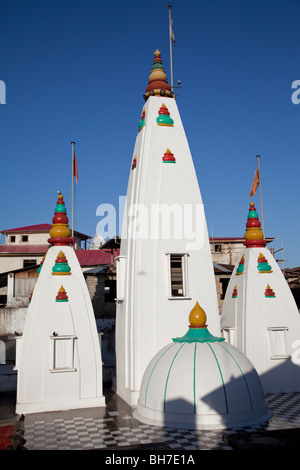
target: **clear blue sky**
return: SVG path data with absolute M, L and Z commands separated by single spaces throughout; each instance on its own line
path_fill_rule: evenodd
M 168 0 L 145 1 L 59 0 L 0 0 L 0 79 L 6 83 L 6 105 L 0 105 L 1 198 L 0 229 L 43 223 L 51 223 L 58 189 L 64 194 L 69 217 L 71 213 L 71 141 L 76 141 L 79 182 L 76 186 L 75 229 L 93 237 L 100 219 L 96 214 L 97 207 L 102 203 L 112 204 L 118 209 L 119 196 L 125 196 L 137 129 L 144 103 L 143 94 L 146 88 L 155 50 L 160 49 L 168 78 L 170 78 L 168 25 Z M 257 162 L 256 155 L 260 153 L 264 215 L 266 235 L 275 238 L 275 248 L 284 248 L 285 267 L 300 266 L 299 238 L 300 234 L 299 200 L 300 106 L 292 103 L 292 82 L 300 79 L 300 0 L 173 0 L 172 5 L 173 26 L 177 45 L 173 48 L 174 82 L 181 80 L 182 87 L 177 102 L 191 149 L 205 206 L 209 234 L 215 236 L 243 236 L 249 205 L 249 194 Z M 260 214 L 259 191 L 253 199 Z

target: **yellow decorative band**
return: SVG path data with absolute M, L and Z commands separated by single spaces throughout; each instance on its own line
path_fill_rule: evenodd
M 71 275 L 71 272 L 52 272 L 52 275 L 65 275 L 63 276 L 67 275 Z

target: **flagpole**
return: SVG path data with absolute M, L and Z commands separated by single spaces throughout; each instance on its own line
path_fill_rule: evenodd
M 264 219 L 263 212 L 262 194 L 261 174 L 260 171 L 260 155 L 257 155 L 257 167 L 259 176 L 259 180 L 260 196 L 261 214 L 262 222 L 263 236 L 265 237 Z
M 172 29 L 171 20 L 171 11 L 172 7 L 169 3 L 168 7 L 169 11 L 169 31 L 170 49 L 170 62 L 171 80 L 171 89 L 173 93 L 173 67 L 172 50 L 172 34 L 171 27 Z
M 71 226 L 72 230 L 72 237 L 74 237 L 74 152 L 75 142 L 71 142 L 72 146 L 72 222 Z

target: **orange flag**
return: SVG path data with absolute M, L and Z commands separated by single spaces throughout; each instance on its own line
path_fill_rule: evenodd
M 259 172 L 257 167 L 255 174 L 253 182 L 251 189 L 249 198 L 250 198 L 255 195 L 256 190 L 260 183 L 259 178 Z
M 78 183 L 78 171 L 77 166 L 76 153 L 74 153 L 74 176 L 76 179 L 76 183 Z

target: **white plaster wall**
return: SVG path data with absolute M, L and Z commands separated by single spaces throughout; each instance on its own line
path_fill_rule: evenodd
M 19 308 L 4 308 L 0 309 L 0 336 L 14 335 L 16 330 L 20 335 L 23 331 L 24 327 L 28 308 L 26 307 L 21 307 Z
M 291 360 L 300 339 L 300 318 L 294 298 L 282 273 L 273 256 L 267 248 L 247 248 L 241 255 L 245 254 L 244 274 L 237 277 L 236 272 L 238 265 L 236 265 L 229 283 L 224 301 L 221 319 L 221 329 L 234 328 L 235 344 L 251 361 L 260 375 L 265 393 L 296 392 L 300 391 L 300 366 Z M 269 328 L 287 328 L 284 334 L 286 341 L 286 356 L 272 357 L 270 345 L 270 337 Z M 272 269 L 273 273 L 259 273 L 257 269 L 257 260 L 260 253 L 264 255 Z M 268 283 L 275 293 L 276 298 L 266 298 L 264 294 Z M 232 292 L 236 284 L 238 295 L 236 299 L 232 299 Z
M 35 255 L 30 255 L 30 254 L 26 256 L 26 257 L 21 255 L 17 256 L 6 256 L 4 255 L 0 256 L 0 273 L 8 272 L 23 268 L 23 262 L 25 259 L 36 260 L 37 265 L 38 263 L 39 265 L 42 260 L 44 255 L 37 256 Z
M 180 223 L 181 235 L 177 240 L 171 227 L 171 239 L 165 239 L 161 236 L 154 240 L 151 236 L 151 220 L 149 225 L 144 225 L 145 231 L 141 237 L 129 237 L 125 225 L 123 229 L 120 256 L 126 256 L 126 269 L 125 280 L 118 279 L 119 288 L 124 284 L 124 301 L 117 304 L 116 334 L 117 362 L 117 392 L 132 404 L 136 404 L 143 372 L 154 354 L 169 342 L 172 337 L 180 335 L 187 327 L 189 313 L 197 300 L 206 311 L 210 328 L 213 334 L 220 334 L 218 307 L 212 261 L 205 218 L 199 230 L 203 236 L 203 242 L 199 248 L 195 249 L 188 248 L 184 220 Z M 132 158 L 137 155 L 137 168 L 130 171 L 127 199 L 128 209 L 133 204 L 141 204 L 150 213 L 152 205 L 178 204 L 183 211 L 184 204 L 192 204 L 194 211 L 197 204 L 202 205 L 201 195 L 188 144 L 175 100 L 161 97 L 150 97 L 145 104 L 146 114 L 146 127 L 138 134 Z M 169 270 L 167 252 L 188 253 L 188 297 L 183 299 L 169 300 L 168 281 Z M 174 122 L 174 128 L 156 126 L 156 120 L 159 109 L 164 102 Z M 176 164 L 162 163 L 162 158 L 168 147 L 176 158 Z M 127 223 L 127 229 L 131 228 L 129 216 Z
M 18 245 L 32 245 L 30 244 L 39 245 L 47 245 L 48 243 L 47 241 L 49 237 L 49 233 L 27 233 L 25 232 L 21 234 L 19 233 L 12 233 L 6 236 L 6 244 L 11 246 Z M 22 237 L 23 235 L 27 235 L 28 237 L 28 241 L 26 242 L 22 241 Z M 11 242 L 10 239 L 11 235 L 15 236 L 15 242 Z
M 16 409 L 18 413 L 25 413 L 99 406 L 105 405 L 102 389 L 102 362 L 99 341 L 94 314 L 90 298 L 84 278 L 74 250 L 69 247 L 52 247 L 48 251 L 29 306 L 21 344 L 21 349 L 18 353 L 18 380 L 17 403 Z M 74 344 L 74 369 L 51 372 L 53 365 L 53 339 L 54 331 L 58 336 L 67 335 L 72 335 L 76 337 Z M 60 251 L 64 252 L 73 273 L 69 276 L 52 276 L 52 270 L 57 256 Z M 69 298 L 69 303 L 58 303 L 54 300 L 62 284 Z

